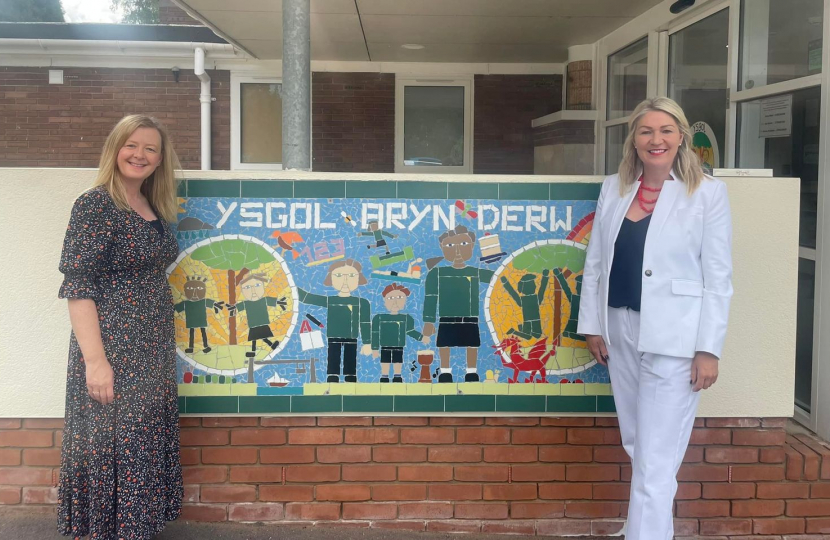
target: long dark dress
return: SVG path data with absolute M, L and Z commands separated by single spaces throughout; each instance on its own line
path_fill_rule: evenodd
M 177 257 L 178 244 L 166 223 L 162 235 L 136 212 L 119 210 L 106 191 L 98 187 L 80 196 L 74 205 L 63 248 L 59 271 L 66 275 L 58 295 L 62 298 L 88 298 L 96 302 L 106 356 L 114 371 L 115 403 L 103 406 L 87 394 L 84 360 L 73 332 L 70 342 L 65 419 L 58 500 L 58 530 L 62 535 L 85 536 L 99 540 L 146 540 L 163 530 L 166 521 L 179 517 L 183 492 L 181 464 L 180 466 L 173 301 L 164 269 Z

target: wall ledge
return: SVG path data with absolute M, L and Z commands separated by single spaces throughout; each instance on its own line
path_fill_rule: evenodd
M 563 110 L 532 120 L 532 127 L 535 128 L 556 123 L 562 121 L 596 121 L 598 118 L 598 111 L 594 110 Z

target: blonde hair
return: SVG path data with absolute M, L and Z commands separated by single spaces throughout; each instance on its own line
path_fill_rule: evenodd
M 137 128 L 152 128 L 157 130 L 161 139 L 161 162 L 156 169 L 141 185 L 141 192 L 147 199 L 160 218 L 168 222 L 176 221 L 177 214 L 177 184 L 176 171 L 182 168 L 170 141 L 167 131 L 161 122 L 152 117 L 143 115 L 129 115 L 121 119 L 112 130 L 105 141 L 100 159 L 98 173 L 92 188 L 102 187 L 107 191 L 117 207 L 123 210 L 131 210 L 125 189 L 118 170 L 117 161 L 118 153 Z
M 704 177 L 704 173 L 699 157 L 692 148 L 692 135 L 690 126 L 682 109 L 674 100 L 666 97 L 658 97 L 645 100 L 638 105 L 631 115 L 628 124 L 629 130 L 623 146 L 623 157 L 619 167 L 620 187 L 620 195 L 626 195 L 638 179 L 643 169 L 643 165 L 634 146 L 634 140 L 638 123 L 647 112 L 663 112 L 672 117 L 677 125 L 682 138 L 673 166 L 674 172 L 678 179 L 686 184 L 688 194 L 692 194 L 699 186 Z

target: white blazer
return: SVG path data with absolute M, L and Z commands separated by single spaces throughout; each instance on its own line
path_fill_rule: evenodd
M 732 288 L 731 233 L 731 216 L 725 183 L 720 180 L 707 176 L 693 195 L 688 196 L 686 186 L 672 173 L 673 181 L 666 181 L 652 215 L 645 242 L 643 263 L 639 351 L 670 356 L 692 358 L 697 351 L 706 351 L 720 358 L 725 337 Z M 621 197 L 619 193 L 619 174 L 605 178 L 598 201 L 584 267 L 578 323 L 578 333 L 601 335 L 609 345 L 608 318 L 609 279 L 617 236 L 625 216 L 641 184 L 637 181 L 629 193 Z

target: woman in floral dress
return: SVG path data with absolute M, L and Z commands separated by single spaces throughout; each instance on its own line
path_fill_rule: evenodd
M 58 296 L 68 299 L 72 333 L 70 341 L 65 420 L 58 502 L 58 530 L 62 535 L 109 540 L 142 540 L 152 538 L 180 514 L 183 491 L 179 443 L 173 304 L 164 269 L 175 260 L 179 248 L 168 224 L 178 214 L 175 171 L 180 165 L 163 126 L 153 118 L 133 114 L 120 120 L 105 142 L 95 186 L 75 200 L 59 266 L 65 277 Z

